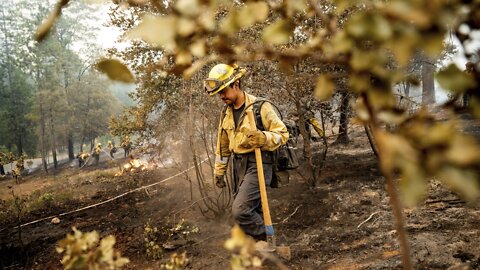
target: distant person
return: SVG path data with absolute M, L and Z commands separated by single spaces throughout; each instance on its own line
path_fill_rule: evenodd
M 0 176 L 6 175 L 5 174 L 4 165 L 7 164 L 7 158 L 6 154 L 0 151 Z
M 79 164 L 79 168 L 82 168 L 87 160 L 90 156 L 88 153 L 80 152 L 77 156 L 77 157 Z
M 16 160 L 16 164 L 15 169 L 12 170 L 12 176 L 16 179 L 16 183 L 19 184 L 21 180 L 22 174 L 23 173 L 25 169 L 24 164 L 26 156 L 22 152 L 22 155 Z
M 114 152 L 115 154 L 117 150 L 117 148 L 116 148 L 114 143 L 111 142 L 113 141 L 108 141 L 108 147 L 110 155 L 113 160 L 114 156 Z
M 94 157 L 95 161 L 95 165 L 98 165 L 99 164 L 99 160 L 100 154 L 102 150 L 101 143 L 97 143 L 97 144 L 93 151 L 92 156 Z
M 130 138 L 127 134 L 123 139 L 121 145 L 121 146 L 124 150 L 124 157 L 126 158 L 130 153 L 132 142 L 131 144 Z

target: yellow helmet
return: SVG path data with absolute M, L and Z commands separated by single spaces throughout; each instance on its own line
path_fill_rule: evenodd
M 207 93 L 211 96 L 215 95 L 227 86 L 239 79 L 246 73 L 246 69 L 239 67 L 235 64 L 231 65 L 223 64 L 216 64 L 210 71 L 207 79 L 204 80 L 204 88 Z

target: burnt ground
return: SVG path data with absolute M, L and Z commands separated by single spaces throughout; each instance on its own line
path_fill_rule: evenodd
M 384 185 L 384 180 L 377 167 L 377 161 L 361 128 L 350 134 L 351 144 L 331 146 L 317 187 L 310 188 L 298 172 L 292 172 L 290 185 L 281 188 L 269 190 L 269 200 L 278 243 L 290 245 L 292 252 L 292 260 L 283 262 L 291 269 L 401 269 L 400 253 L 388 198 Z M 61 269 L 60 256 L 55 250 L 56 242 L 70 232 L 72 225 L 84 232 L 96 230 L 102 235 L 115 234 L 117 241 L 115 247 L 131 260 L 125 269 L 159 269 L 161 264 L 167 261 L 171 253 L 186 251 L 190 262 L 185 269 L 228 269 L 230 253 L 222 247 L 229 234 L 233 223 L 229 217 L 215 219 L 204 217 L 195 203 L 198 199 L 190 199 L 189 184 L 182 175 L 158 185 L 129 194 L 109 203 L 60 217 L 61 223 L 54 224 L 47 220 L 22 227 L 23 248 L 19 243 L 17 230 L 12 217 L 3 219 L 0 229 L 0 269 Z M 411 256 L 415 269 L 480 269 L 480 202 L 466 203 L 439 183 L 432 180 L 428 198 L 416 208 L 404 210 L 409 241 L 411 246 Z M 46 180 L 47 176 L 40 173 L 25 177 L 21 185 L 40 183 L 45 187 L 30 193 L 66 193 L 61 202 L 49 201 L 47 207 L 40 208 L 22 218 L 23 223 L 100 202 L 129 190 L 170 177 L 180 171 L 174 168 L 158 168 L 120 177 L 112 177 L 116 164 L 106 162 L 97 167 L 92 166 L 81 171 L 66 165 L 59 171 L 54 179 Z M 188 225 L 198 227 L 199 232 L 157 240 L 170 243 L 170 248 L 154 260 L 147 256 L 144 237 L 144 227 L 148 224 L 161 230 L 171 228 L 183 218 Z M 7 192 L 3 192 L 1 199 L 8 200 Z M 4 190 L 8 184 L 4 180 L 0 185 Z M 269 263 L 266 269 L 276 269 Z M 24 190 L 21 194 L 26 195 L 30 192 Z

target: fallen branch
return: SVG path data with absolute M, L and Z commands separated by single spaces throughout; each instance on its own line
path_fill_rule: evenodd
M 273 223 L 273 225 L 282 224 L 284 223 L 296 213 L 301 206 L 300 204 L 299 206 L 297 206 L 293 213 L 292 213 L 280 222 L 276 223 Z
M 361 227 L 362 225 L 371 220 L 373 216 L 380 213 L 382 211 L 379 211 L 372 213 L 367 219 L 360 223 L 357 227 L 357 229 Z

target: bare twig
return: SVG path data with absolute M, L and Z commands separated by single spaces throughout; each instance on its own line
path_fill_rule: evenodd
M 280 222 L 276 223 L 273 223 L 273 225 L 281 224 L 284 223 L 294 215 L 295 215 L 295 214 L 302 205 L 298 205 L 300 206 L 297 206 L 293 213 L 292 213 Z
M 357 228 L 359 228 L 364 224 L 372 219 L 374 215 L 378 214 L 382 211 L 378 211 L 373 213 L 369 216 L 369 217 L 358 225 Z

